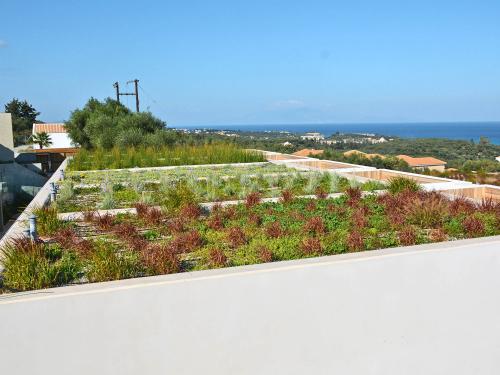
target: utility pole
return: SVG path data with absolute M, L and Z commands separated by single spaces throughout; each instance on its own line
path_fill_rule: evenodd
M 120 93 L 119 88 L 119 83 L 117 82 L 114 83 L 113 86 L 116 90 L 116 93 L 117 101 L 120 102 L 120 96 L 124 96 L 128 95 L 131 96 L 135 96 L 136 104 L 136 111 L 139 112 L 140 110 L 139 103 L 139 99 L 138 84 L 139 80 L 137 79 L 133 79 L 135 80 L 128 81 L 127 84 L 134 82 L 134 93 Z
M 120 98 L 119 87 L 119 83 L 117 82 L 116 81 L 113 85 L 113 86 L 116 90 L 116 99 L 119 104 L 120 102 Z

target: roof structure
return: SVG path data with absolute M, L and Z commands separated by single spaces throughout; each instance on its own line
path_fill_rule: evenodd
M 50 133 L 67 133 L 64 123 L 37 123 L 33 124 L 33 133 L 39 133 L 43 132 Z
M 397 157 L 405 161 L 409 164 L 410 167 L 415 167 L 436 166 L 440 166 L 448 164 L 446 162 L 433 157 L 424 157 L 416 158 L 406 155 L 398 155 Z
M 323 154 L 324 152 L 324 150 L 308 149 L 303 149 L 293 153 L 293 155 L 300 156 L 319 155 Z

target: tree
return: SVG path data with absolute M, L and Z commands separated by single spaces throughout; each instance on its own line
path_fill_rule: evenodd
M 37 122 L 37 117 L 40 113 L 30 104 L 25 100 L 21 101 L 16 98 L 14 98 L 5 105 L 5 112 L 11 113 L 14 139 L 15 146 L 26 143 L 30 136 L 33 123 Z
M 41 150 L 42 149 L 51 145 L 52 141 L 49 135 L 45 132 L 40 132 L 42 133 L 36 133 L 32 135 L 29 139 L 31 143 L 40 145 L 39 146 Z
M 134 113 L 132 112 L 122 104 L 109 98 L 102 102 L 92 97 L 83 108 L 73 111 L 69 120 L 66 124 L 66 128 L 73 142 L 77 143 L 86 148 L 97 147 L 110 148 L 114 146 L 138 146 L 144 143 L 147 135 L 154 134 L 165 130 L 165 123 L 148 112 Z

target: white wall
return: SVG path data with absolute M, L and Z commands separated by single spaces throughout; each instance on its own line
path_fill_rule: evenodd
M 70 148 L 75 146 L 71 144 L 71 139 L 67 133 L 48 133 L 51 139 L 52 143 L 49 147 L 44 147 L 44 149 L 59 148 Z M 37 146 L 39 145 L 33 144 L 33 148 L 35 149 L 39 149 L 41 147 Z
M 0 297 L 0 369 L 5 374 L 296 374 L 411 374 L 499 374 L 500 367 L 500 237 L 487 239 L 387 250 L 272 264 L 56 289 L 21 295 Z

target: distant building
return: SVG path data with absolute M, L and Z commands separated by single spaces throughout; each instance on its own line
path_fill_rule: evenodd
M 324 150 L 308 149 L 303 149 L 293 153 L 293 155 L 300 156 L 308 156 L 312 155 L 312 156 L 316 155 L 320 155 L 323 154 Z
M 500 156 L 497 156 L 496 159 L 499 163 L 500 161 Z
M 316 132 L 308 132 L 310 133 L 305 133 L 305 135 L 302 135 L 301 138 L 303 140 L 310 140 L 319 141 L 324 140 L 325 137 L 321 134 Z
M 290 147 L 294 145 L 290 142 L 287 141 L 282 144 L 282 145 L 286 147 Z
M 402 160 L 406 161 L 409 165 L 411 167 L 415 169 L 420 170 L 427 169 L 441 172 L 445 171 L 446 162 L 432 157 L 427 157 L 415 158 L 410 156 L 404 155 L 398 155 L 397 157 Z
M 364 157 L 370 159 L 377 157 L 378 157 L 384 160 L 385 156 L 376 153 L 370 154 L 366 153 L 356 150 L 351 150 L 343 153 L 344 156 L 348 157 L 352 155 L 359 155 Z
M 73 144 L 69 135 L 66 130 L 64 123 L 47 123 L 43 124 L 35 123 L 33 126 L 33 134 L 45 132 L 50 136 L 52 143 L 50 146 L 43 148 L 48 150 L 53 149 L 64 149 L 75 148 L 74 144 Z M 33 143 L 33 149 L 40 149 L 39 145 Z

